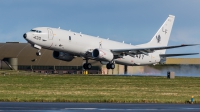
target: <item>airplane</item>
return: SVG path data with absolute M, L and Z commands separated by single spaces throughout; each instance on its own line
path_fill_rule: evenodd
M 137 45 L 133 45 L 102 38 L 98 37 L 90 36 L 85 34 L 73 32 L 69 30 L 69 31 L 58 28 L 44 27 L 40 27 L 34 28 L 27 32 L 23 35 L 24 39 L 29 43 L 35 48 L 39 50 L 36 53 L 39 57 L 41 54 L 40 50 L 43 48 L 46 49 L 53 50 L 53 57 L 60 60 L 68 61 L 72 61 L 76 57 L 82 57 L 85 62 L 83 65 L 83 69 L 88 70 L 92 68 L 91 63 L 88 63 L 88 60 L 94 60 L 99 61 L 103 64 L 106 65 L 107 69 L 115 69 L 115 63 L 130 66 L 149 65 L 164 64 L 166 60 L 166 57 L 178 56 L 189 55 L 195 55 L 200 53 L 193 53 L 171 54 L 165 54 L 167 48 L 168 49 L 199 45 L 197 44 L 186 44 L 171 46 L 167 46 L 174 21 L 175 17 L 176 16 L 170 15 L 169 16 L 153 37 L 148 43 Z

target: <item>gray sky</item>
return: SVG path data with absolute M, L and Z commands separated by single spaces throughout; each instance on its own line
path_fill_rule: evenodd
M 61 27 L 62 29 L 71 30 L 75 32 L 81 32 L 84 34 L 95 36 L 99 36 L 103 38 L 108 38 L 112 40 L 121 41 L 125 41 L 125 43 L 140 44 L 150 41 L 156 32 L 167 18 L 169 14 L 175 15 L 176 16 L 174 24 L 169 43 L 169 45 L 190 44 L 200 43 L 200 0 L 0 0 L 0 42 L 5 42 L 18 41 L 22 43 L 27 42 L 23 39 L 22 35 L 26 32 L 35 27 Z M 178 48 L 180 49 L 167 50 L 167 53 L 179 53 L 196 52 L 200 52 L 200 46 L 194 46 L 196 47 Z M 199 59 L 200 55 L 193 56 L 184 56 L 187 57 L 195 57 Z

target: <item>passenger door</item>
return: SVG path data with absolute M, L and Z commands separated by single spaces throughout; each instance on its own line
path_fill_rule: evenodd
M 49 40 L 53 40 L 54 34 L 53 35 L 53 30 L 49 28 L 47 29 L 48 31 L 48 38 Z

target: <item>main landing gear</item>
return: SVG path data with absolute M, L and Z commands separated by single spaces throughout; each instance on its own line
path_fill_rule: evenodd
M 93 66 L 89 63 L 85 63 L 84 62 L 83 67 L 85 70 L 93 68 L 91 67 Z
M 85 59 L 86 61 L 87 62 L 83 64 L 83 69 L 88 70 L 92 68 L 92 67 L 91 63 L 88 63 L 88 59 Z M 106 66 L 107 69 L 114 69 L 115 67 L 115 63 L 113 62 L 109 62 Z
M 83 68 L 86 70 L 88 70 L 92 68 L 92 67 L 91 63 L 88 63 L 88 59 L 86 59 L 86 63 L 83 64 Z
M 114 69 L 115 68 L 115 64 L 113 63 L 108 63 L 106 66 L 107 69 Z

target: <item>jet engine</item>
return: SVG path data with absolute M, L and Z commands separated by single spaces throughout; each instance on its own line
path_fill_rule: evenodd
M 74 55 L 68 53 L 56 51 L 53 52 L 53 57 L 60 60 L 67 61 L 72 61 L 74 57 Z
M 92 53 L 93 58 L 100 59 L 98 60 L 105 61 L 112 61 L 114 57 L 113 53 L 109 50 L 104 49 L 100 49 L 96 48 L 98 49 L 94 49 Z

